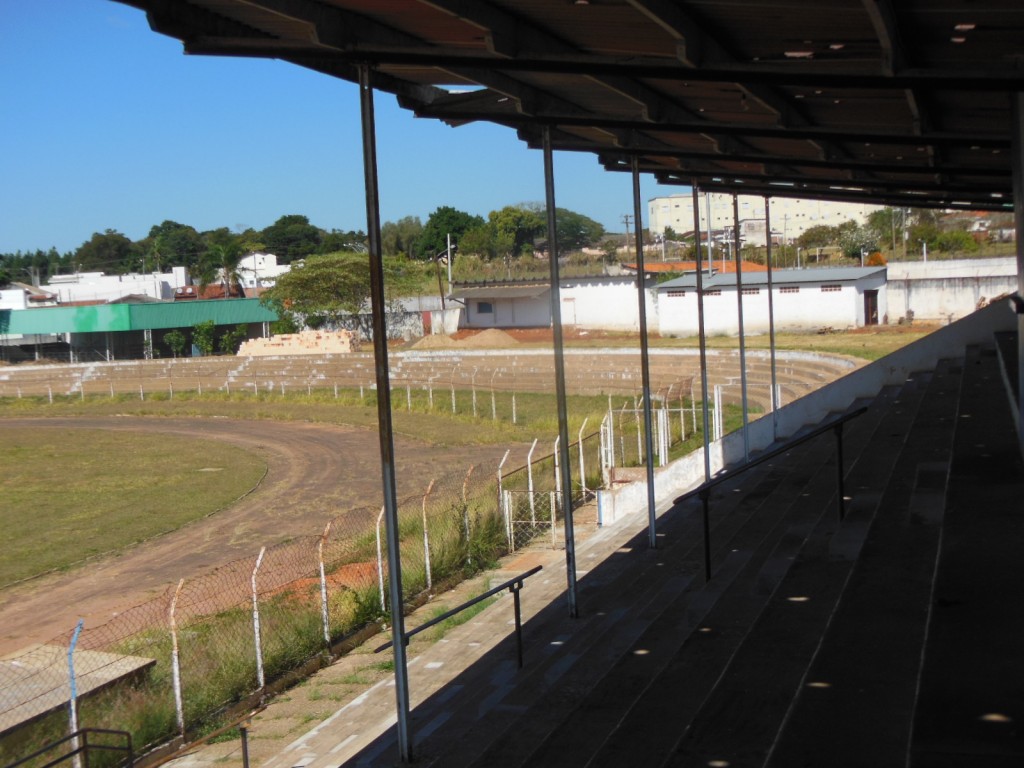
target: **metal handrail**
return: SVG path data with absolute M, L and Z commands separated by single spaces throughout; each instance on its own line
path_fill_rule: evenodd
M 76 758 L 81 753 L 85 768 L 89 767 L 89 755 L 91 750 L 102 750 L 127 753 L 125 764 L 126 768 L 131 768 L 134 764 L 134 758 L 131 734 L 125 731 L 97 728 L 83 728 L 51 743 L 4 768 L 14 768 L 37 758 L 67 742 L 77 744 L 74 749 L 38 767 L 39 768 L 51 768 L 65 761 Z M 89 733 L 95 734 L 116 735 L 124 738 L 124 745 L 93 743 L 89 742 Z
M 836 435 L 837 457 L 837 508 L 840 521 L 844 519 L 845 511 L 842 430 L 845 423 L 864 414 L 867 410 L 866 406 L 845 414 L 799 437 L 791 439 L 780 446 L 729 470 L 724 470 L 714 477 L 675 499 L 673 504 L 680 504 L 696 496 L 702 500 L 703 512 L 705 578 L 711 580 L 711 567 L 709 513 L 709 504 L 710 492 L 712 488 L 728 481 L 748 470 L 787 452 L 795 447 L 830 431 Z
M 410 638 L 417 634 L 438 624 L 466 609 L 506 589 L 512 593 L 514 598 L 515 630 L 517 645 L 517 659 L 519 668 L 523 667 L 521 612 L 521 606 L 519 594 L 525 580 L 543 569 L 543 565 L 539 565 L 497 586 L 413 629 L 404 633 L 404 645 L 408 645 Z M 375 654 L 393 646 L 395 640 L 392 640 L 374 649 Z

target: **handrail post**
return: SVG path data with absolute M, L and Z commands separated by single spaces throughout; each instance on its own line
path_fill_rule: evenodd
M 522 631 L 521 618 L 521 612 L 520 591 L 523 585 L 523 581 L 517 581 L 508 588 L 513 595 L 514 603 L 514 618 L 517 648 L 517 667 L 522 670 L 523 664 Z
M 834 433 L 836 437 L 837 461 L 837 505 L 839 520 L 843 522 L 845 514 L 844 473 L 843 442 L 843 423 L 841 422 L 834 427 Z
M 707 583 L 711 578 L 711 552 L 710 539 L 709 516 L 709 504 L 710 488 L 704 488 L 700 491 L 699 495 L 702 502 L 704 551 L 705 577 Z

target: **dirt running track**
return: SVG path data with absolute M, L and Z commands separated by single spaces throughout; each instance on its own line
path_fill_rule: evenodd
M 34 642 L 43 642 L 72 629 L 78 618 L 84 618 L 87 626 L 96 627 L 112 616 L 156 595 L 178 579 L 198 575 L 233 560 L 255 555 L 263 545 L 271 545 L 289 537 L 319 534 L 328 520 L 350 509 L 380 506 L 382 497 L 377 431 L 312 423 L 218 419 L 159 419 L 134 417 L 56 419 L 0 419 L 0 429 L 18 427 L 61 430 L 88 429 L 139 431 L 220 440 L 255 452 L 266 460 L 268 472 L 256 489 L 230 507 L 180 529 L 138 545 L 118 555 L 105 557 L 66 572 L 47 575 L 0 591 L 0 656 Z M 440 449 L 395 436 L 396 472 L 399 498 L 423 490 L 430 479 L 483 461 L 496 469 L 506 446 L 466 446 Z M 524 462 L 527 446 L 516 446 L 505 467 L 518 467 Z

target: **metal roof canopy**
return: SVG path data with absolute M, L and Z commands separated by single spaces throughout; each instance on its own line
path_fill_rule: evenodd
M 551 126 L 553 149 L 593 152 L 608 169 L 629 171 L 633 157 L 662 183 L 697 184 L 703 189 L 750 194 L 874 202 L 904 206 L 1011 211 L 1011 94 L 1024 89 L 1024 4 L 1017 0 L 712 0 L 473 0 L 116 0 L 147 11 L 152 29 L 182 40 L 187 53 L 277 58 L 356 83 L 360 63 L 373 65 L 372 86 L 398 96 L 402 106 L 453 125 L 482 120 L 513 127 L 530 146 L 540 147 L 542 127 Z
M 458 286 L 450 293 L 450 298 L 458 300 L 465 299 L 485 299 L 492 298 L 499 299 L 503 298 L 508 299 L 523 298 L 536 299 L 550 293 L 550 286 L 545 284 L 528 286 L 514 285 L 492 285 Z

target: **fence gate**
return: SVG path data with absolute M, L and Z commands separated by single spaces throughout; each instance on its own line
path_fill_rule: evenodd
M 562 517 L 561 502 L 561 493 L 554 491 L 536 491 L 504 490 L 503 495 L 503 511 L 505 517 L 510 550 L 515 551 L 538 539 L 547 539 L 553 548 L 557 546 L 559 538 L 558 521 Z

